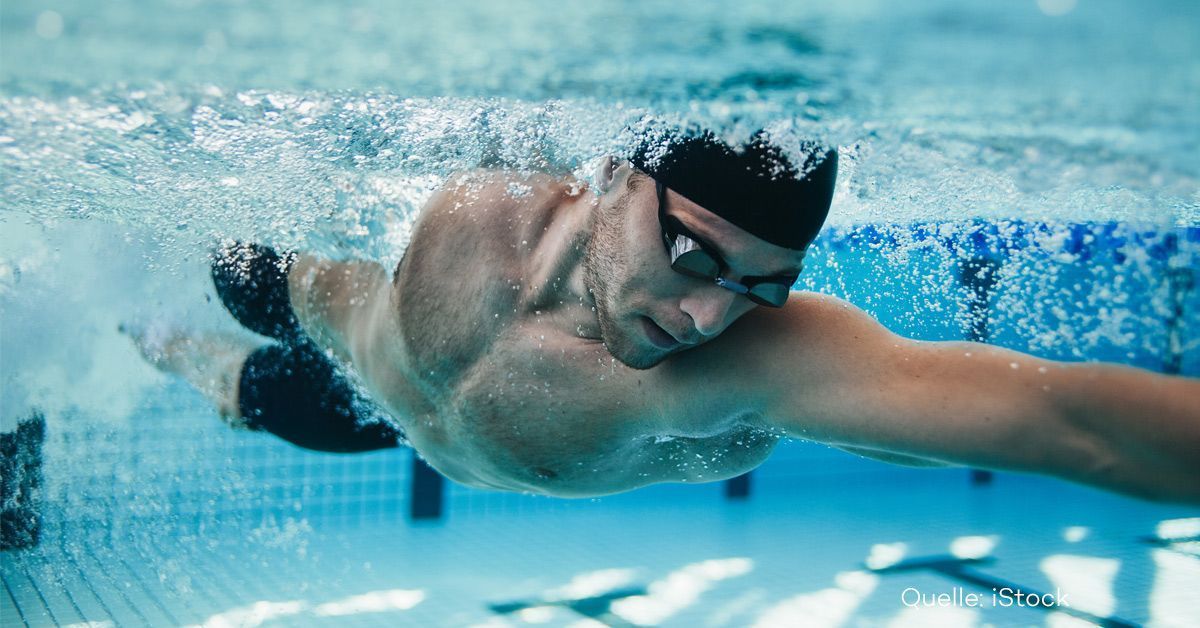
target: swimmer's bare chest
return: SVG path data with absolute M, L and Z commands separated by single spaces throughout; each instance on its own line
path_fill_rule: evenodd
M 539 273 L 534 262 L 556 248 L 541 237 L 554 203 L 515 205 L 496 198 L 491 206 L 465 206 L 449 199 L 427 206 L 395 281 L 408 361 L 431 410 L 423 420 L 409 421 L 409 439 L 429 462 L 452 478 L 473 485 L 573 496 L 607 494 L 661 481 L 707 481 L 735 475 L 761 463 L 776 440 L 755 430 L 731 425 L 701 433 L 679 433 L 650 371 L 634 371 L 615 361 L 599 340 L 580 336 L 579 315 L 593 316 L 588 305 L 567 294 L 564 279 Z M 560 264 L 564 274 L 572 265 Z

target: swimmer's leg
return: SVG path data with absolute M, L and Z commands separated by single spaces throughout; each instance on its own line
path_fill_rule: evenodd
M 403 432 L 387 420 L 380 409 L 357 392 L 345 375 L 324 352 L 309 341 L 289 345 L 272 344 L 256 350 L 247 359 L 240 374 L 238 403 L 240 413 L 251 428 L 265 430 L 298 446 L 319 451 L 349 453 L 398 447 L 405 442 Z
M 280 342 L 258 348 L 246 357 L 238 377 L 237 410 L 249 428 L 268 431 L 298 446 L 321 451 L 350 452 L 397 447 L 404 434 L 385 420 L 375 405 L 358 395 L 342 371 L 306 333 L 294 309 L 289 276 L 298 272 L 303 289 L 299 304 L 317 312 L 317 328 L 334 334 L 325 336 L 336 352 L 340 335 L 337 331 L 354 327 L 354 317 L 361 314 L 364 295 L 389 285 L 386 270 L 378 263 L 361 261 L 335 262 L 286 251 L 281 253 L 260 244 L 229 242 L 216 251 L 211 268 L 212 279 L 221 302 L 243 327 Z M 323 295 L 314 303 L 313 294 Z
M 129 335 L 145 360 L 161 371 L 181 377 L 205 396 L 214 406 L 225 421 L 234 427 L 245 427 L 238 404 L 240 376 L 243 366 L 249 356 L 262 346 L 263 342 L 239 335 L 210 332 L 191 332 L 157 323 L 145 324 L 123 324 L 119 331 Z
M 367 451 L 397 447 L 404 443 L 404 433 L 390 424 L 371 402 L 361 397 L 332 361 L 310 342 L 299 342 L 293 345 L 266 344 L 230 334 L 192 333 L 155 326 L 123 325 L 122 331 L 130 335 L 147 361 L 162 371 L 181 377 L 209 399 L 226 422 L 235 427 L 267 431 L 296 445 L 312 450 L 343 453 Z

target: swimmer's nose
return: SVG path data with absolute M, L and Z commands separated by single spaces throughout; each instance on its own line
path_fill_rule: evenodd
M 680 309 L 691 318 L 696 331 L 701 335 L 705 337 L 713 336 L 720 333 L 728 324 L 730 311 L 739 295 L 731 291 L 712 286 L 703 286 L 703 289 L 693 290 L 680 301 Z M 696 338 L 697 343 L 702 338 Z

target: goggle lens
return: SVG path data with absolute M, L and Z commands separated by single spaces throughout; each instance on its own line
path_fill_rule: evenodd
M 772 307 L 782 307 L 786 302 L 790 293 L 790 286 L 780 283 L 760 283 L 750 287 L 747 297 L 753 301 L 760 304 Z
M 674 259 L 671 266 L 677 272 L 694 277 L 706 279 L 715 279 L 721 270 L 717 261 L 704 251 L 697 248 L 689 251 L 684 252 Z

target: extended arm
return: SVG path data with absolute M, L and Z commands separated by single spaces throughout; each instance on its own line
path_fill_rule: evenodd
M 1200 381 L 1107 364 L 1063 364 L 972 342 L 915 342 L 895 336 L 853 306 L 832 298 L 812 296 L 757 321 L 758 333 L 746 337 L 758 365 L 749 376 L 762 382 L 766 424 L 794 436 L 837 445 L 991 469 L 1040 473 L 1150 499 L 1200 503 Z

